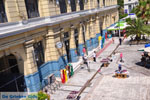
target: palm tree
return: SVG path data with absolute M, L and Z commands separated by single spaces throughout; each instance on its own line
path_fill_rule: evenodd
M 145 21 L 147 25 L 148 23 L 148 22 L 150 19 L 150 0 L 139 0 L 139 5 L 137 6 L 136 7 L 134 10 L 137 16 L 138 17 L 142 18 L 144 21 L 144 23 Z
M 140 41 L 142 34 L 144 36 L 145 35 L 149 35 L 150 33 L 150 28 L 149 30 L 150 26 L 144 24 L 144 21 L 141 19 L 135 19 L 131 20 L 130 18 L 126 20 L 129 26 L 127 27 L 126 28 L 126 33 L 127 31 L 126 35 L 129 36 L 136 36 L 135 40 L 138 42 Z

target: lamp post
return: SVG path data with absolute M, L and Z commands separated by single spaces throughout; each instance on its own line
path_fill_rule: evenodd
M 119 20 L 119 39 L 120 37 L 120 18 Z

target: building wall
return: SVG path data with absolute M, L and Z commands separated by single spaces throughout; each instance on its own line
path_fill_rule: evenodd
M 71 56 L 71 62 L 77 62 L 79 57 L 77 56 L 76 52 L 76 48 L 74 36 L 74 29 L 78 29 L 78 33 L 79 43 L 78 42 L 80 55 L 81 56 L 83 52 L 82 53 L 83 46 L 87 45 L 87 51 L 92 50 L 98 46 L 98 38 L 102 30 L 103 36 L 102 37 L 104 38 L 106 32 L 108 27 L 112 25 L 116 22 L 118 21 L 118 11 L 116 7 L 116 9 L 112 9 L 108 11 L 83 17 L 70 20 L 50 26 L 43 27 L 30 31 L 25 32 L 17 35 L 4 38 L 0 39 L 0 57 L 11 54 L 11 53 L 15 55 L 17 59 L 17 64 L 18 62 L 20 73 L 24 74 L 25 78 L 26 84 L 28 91 L 39 91 L 41 88 L 41 83 L 43 87 L 44 85 L 45 87 L 44 80 L 45 78 L 53 72 L 56 76 L 60 76 L 60 70 L 64 68 L 68 62 L 67 55 L 64 42 L 63 42 L 64 38 L 64 35 L 67 31 L 69 34 L 70 47 L 69 49 Z M 51 16 L 60 14 L 60 11 L 58 6 L 53 2 L 49 2 L 49 0 L 39 0 L 39 4 L 40 14 L 41 17 Z M 37 66 L 34 55 L 34 49 L 33 44 L 37 42 L 41 40 L 44 47 L 45 63 L 38 67 Z M 9 17 L 9 21 L 18 21 L 22 19 L 17 15 L 19 14 L 16 9 L 17 9 L 16 1 L 11 0 L 7 0 L 7 11 L 11 11 L 10 10 L 12 6 L 14 10 L 14 12 L 10 12 L 10 14 L 12 13 L 17 16 L 10 15 Z M 27 19 L 27 15 L 25 5 L 23 1 L 24 0 L 18 0 L 19 8 L 21 13 L 24 13 L 25 17 L 25 19 Z M 97 0 L 93 0 L 93 2 L 91 2 L 91 0 L 87 0 L 89 1 L 85 5 L 85 10 L 92 9 L 97 7 Z M 116 0 L 107 0 L 107 6 L 112 5 L 116 5 Z M 57 42 L 62 42 L 64 47 L 60 48 L 55 47 Z M 85 29 L 85 43 L 84 45 L 83 36 L 83 31 L 82 27 L 86 28 Z M 100 0 L 100 7 L 104 7 L 103 6 L 102 0 Z M 70 10 L 69 5 L 67 5 L 68 12 Z M 77 5 L 77 11 L 79 11 L 79 5 Z M 99 30 L 101 25 L 103 29 Z
M 138 0 L 129 0 L 131 1 L 127 0 L 124 0 L 124 12 L 128 14 L 129 14 L 132 9 L 136 6 L 138 5 Z M 131 9 L 128 7 L 131 6 Z

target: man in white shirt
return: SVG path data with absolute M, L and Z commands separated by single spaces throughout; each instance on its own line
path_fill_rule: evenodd
M 93 61 L 96 62 L 96 51 L 94 51 L 93 56 Z

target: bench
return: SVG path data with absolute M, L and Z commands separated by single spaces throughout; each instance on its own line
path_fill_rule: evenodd
M 46 85 L 43 89 L 43 91 L 48 91 L 46 92 L 54 93 L 56 90 L 57 89 L 60 87 L 60 82 L 56 80 L 56 78 L 54 74 L 51 74 L 45 78 L 45 83 L 47 81 Z
M 115 77 L 120 78 L 127 78 L 127 74 L 120 73 L 117 73 L 116 72 Z

